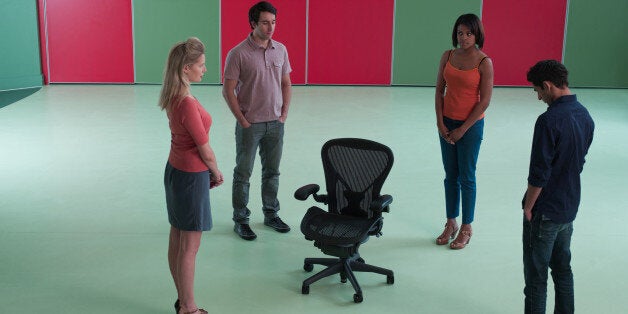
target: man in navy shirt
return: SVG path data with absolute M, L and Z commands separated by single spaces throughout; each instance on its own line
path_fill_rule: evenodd
M 555 313 L 574 313 L 574 289 L 573 276 L 570 264 L 571 257 L 570 244 L 573 231 L 573 221 L 577 215 L 581 191 L 580 177 L 588 150 L 593 139 L 594 123 L 586 108 L 579 103 L 568 87 L 568 72 L 564 65 L 554 60 L 545 60 L 537 63 L 527 72 L 527 80 L 532 83 L 539 99 L 548 104 L 547 111 L 538 117 L 535 126 L 531 154 L 527 189 L 522 203 L 524 212 L 523 233 L 523 255 L 525 286 L 525 313 L 545 313 L 548 267 L 550 267 L 555 289 Z

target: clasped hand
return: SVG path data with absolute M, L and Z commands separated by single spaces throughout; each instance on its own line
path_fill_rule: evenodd
M 439 130 L 439 132 L 442 138 L 448 143 L 452 145 L 456 145 L 455 144 L 458 140 L 464 136 L 464 131 L 459 128 L 452 130 L 451 131 L 446 129 L 443 131 L 444 130 Z
M 216 171 L 216 173 L 214 173 L 210 174 L 210 188 L 213 188 L 219 186 L 224 183 L 224 179 L 223 175 L 220 171 Z

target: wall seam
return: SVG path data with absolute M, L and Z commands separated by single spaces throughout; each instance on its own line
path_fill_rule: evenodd
M 395 0 L 393 2 L 393 9 L 392 26 L 391 47 L 390 69 L 390 75 L 389 86 L 393 85 L 394 72 L 394 68 L 395 44 L 396 22 L 396 9 L 397 1 Z
M 305 33 L 305 69 L 304 85 L 308 85 L 309 71 L 309 0 L 306 0 L 306 13 L 305 24 L 306 28 Z
M 565 55 L 567 38 L 568 26 L 569 14 L 570 0 L 567 0 L 566 2 L 565 17 L 564 24 L 563 37 L 563 41 L 561 55 L 561 63 L 565 64 Z
M 131 25 L 132 27 L 131 32 L 132 32 L 131 36 L 132 42 L 133 68 L 133 82 L 130 83 L 132 84 L 136 84 L 137 80 L 137 72 L 136 51 L 135 30 L 135 26 L 134 21 L 135 23 L 134 12 L 134 0 L 131 0 Z
M 45 47 L 46 59 L 46 65 L 48 77 L 48 83 L 51 84 L 52 82 L 52 73 L 50 69 L 50 65 L 51 59 L 50 61 L 49 46 L 48 36 L 47 9 L 47 0 L 43 0 L 43 4 L 44 4 L 43 8 L 44 28 Z
M 219 62 L 218 69 L 218 84 L 224 84 L 224 80 L 223 79 L 222 74 L 224 71 L 222 67 L 223 67 L 222 44 L 222 1 L 218 1 L 218 58 Z

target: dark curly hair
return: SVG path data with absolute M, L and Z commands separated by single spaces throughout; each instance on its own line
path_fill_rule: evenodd
M 564 65 L 559 62 L 555 60 L 543 60 L 538 62 L 533 66 L 531 67 L 527 73 L 527 80 L 535 86 L 543 88 L 543 82 L 548 81 L 552 82 L 556 87 L 560 88 L 564 87 L 568 87 L 568 71 Z

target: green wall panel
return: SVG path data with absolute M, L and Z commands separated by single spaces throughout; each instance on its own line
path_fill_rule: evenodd
M 190 37 L 197 37 L 206 45 L 206 60 L 207 72 L 204 77 L 202 83 L 220 83 L 221 74 L 220 70 L 219 23 L 219 0 L 189 0 L 183 1 L 161 0 L 133 0 L 135 55 L 135 83 L 162 83 L 164 66 L 170 49 L 176 42 L 182 41 Z
M 625 31 L 628 27 L 628 20 L 626 16 L 628 9 L 628 0 L 602 0 L 598 1 L 582 0 L 570 0 L 566 31 L 566 41 L 564 53 L 564 62 L 570 73 L 570 87 L 628 87 L 628 60 L 625 55 L 628 50 L 628 36 Z
M 38 19 L 36 1 L 12 0 L 0 0 L 0 90 L 7 90 L 42 86 L 43 78 L 41 71 L 41 66 L 38 33 Z
M 434 86 L 440 58 L 444 50 L 452 48 L 451 35 L 454 23 L 458 16 L 467 13 L 473 13 L 481 17 L 481 10 L 482 0 L 452 0 L 444 1 L 422 0 L 397 0 L 395 10 L 395 24 L 393 62 L 393 85 L 411 85 Z

